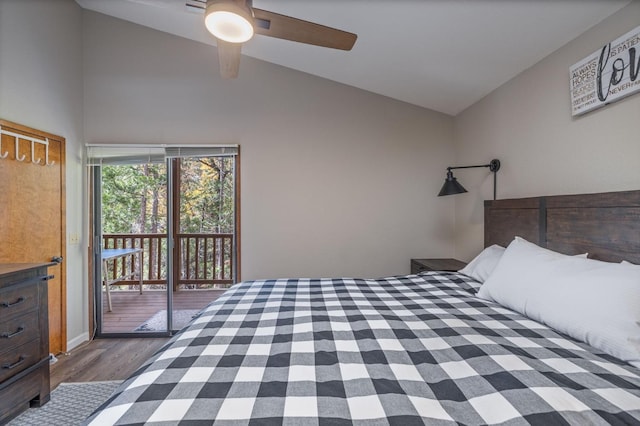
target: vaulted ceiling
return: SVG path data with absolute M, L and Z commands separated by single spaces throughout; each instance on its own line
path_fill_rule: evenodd
M 257 35 L 243 46 L 243 54 L 451 115 L 456 115 L 504 83 L 631 2 L 630 0 L 305 0 L 254 0 L 253 6 L 356 33 L 358 38 L 352 51 L 345 52 L 266 37 Z M 76 0 L 82 7 L 152 28 L 215 46 L 215 38 L 204 29 L 203 15 L 186 6 L 185 0 Z M 221 78 L 213 69 L 211 78 Z M 241 64 L 239 79 L 243 79 Z

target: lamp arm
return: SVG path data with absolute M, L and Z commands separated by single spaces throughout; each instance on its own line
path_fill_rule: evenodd
M 497 198 L 497 170 L 494 170 L 493 173 L 493 178 L 494 176 L 493 183 L 493 199 L 496 200 Z
M 493 159 L 489 164 L 477 165 L 467 166 L 463 166 L 447 167 L 448 171 L 456 169 L 461 169 L 476 168 L 487 167 L 489 168 L 491 172 L 497 172 L 500 168 L 500 161 L 496 159 Z
M 488 164 L 481 165 L 463 166 L 447 167 L 448 173 L 455 169 L 462 169 L 477 168 L 486 167 L 490 169 L 490 171 L 494 173 L 494 200 L 496 200 L 497 190 L 497 172 L 500 168 L 500 162 L 498 159 L 494 159 Z
M 486 165 L 481 165 L 465 166 L 447 167 L 447 170 L 462 169 L 476 168 L 485 167 L 490 167 L 490 164 L 484 164 Z
M 463 166 L 447 167 L 448 172 L 449 171 L 457 169 L 475 169 L 479 167 L 488 167 L 490 171 L 494 172 L 494 173 L 500 170 L 500 160 L 494 159 L 488 164 L 481 164 L 477 166 Z

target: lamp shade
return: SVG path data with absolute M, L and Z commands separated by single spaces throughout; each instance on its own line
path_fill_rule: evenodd
M 453 175 L 453 174 L 450 170 L 447 172 L 447 176 L 443 185 L 438 195 L 438 196 L 442 196 L 458 194 L 468 192 L 457 180 Z

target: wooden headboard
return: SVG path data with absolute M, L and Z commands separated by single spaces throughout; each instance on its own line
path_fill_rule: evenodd
M 590 258 L 612 262 L 627 261 L 640 264 L 640 191 L 626 191 L 605 193 L 540 197 L 486 201 L 484 206 L 485 216 L 484 242 L 486 247 L 495 244 L 507 246 L 516 235 L 547 248 L 570 255 L 588 252 Z

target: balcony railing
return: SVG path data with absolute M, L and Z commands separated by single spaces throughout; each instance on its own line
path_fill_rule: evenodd
M 177 271 L 174 281 L 174 290 L 185 289 L 205 289 L 226 287 L 233 283 L 233 234 L 227 233 L 221 233 L 209 234 L 202 233 L 198 234 L 176 234 L 176 251 L 177 255 L 174 261 Z M 141 262 L 140 269 L 135 268 L 136 257 L 122 258 L 110 261 L 106 272 L 115 279 L 120 269 L 137 270 L 142 272 L 143 285 L 152 286 L 167 285 L 167 234 L 103 234 L 103 248 L 142 248 Z M 139 281 L 134 277 L 128 280 L 119 281 L 118 285 L 138 285 Z

